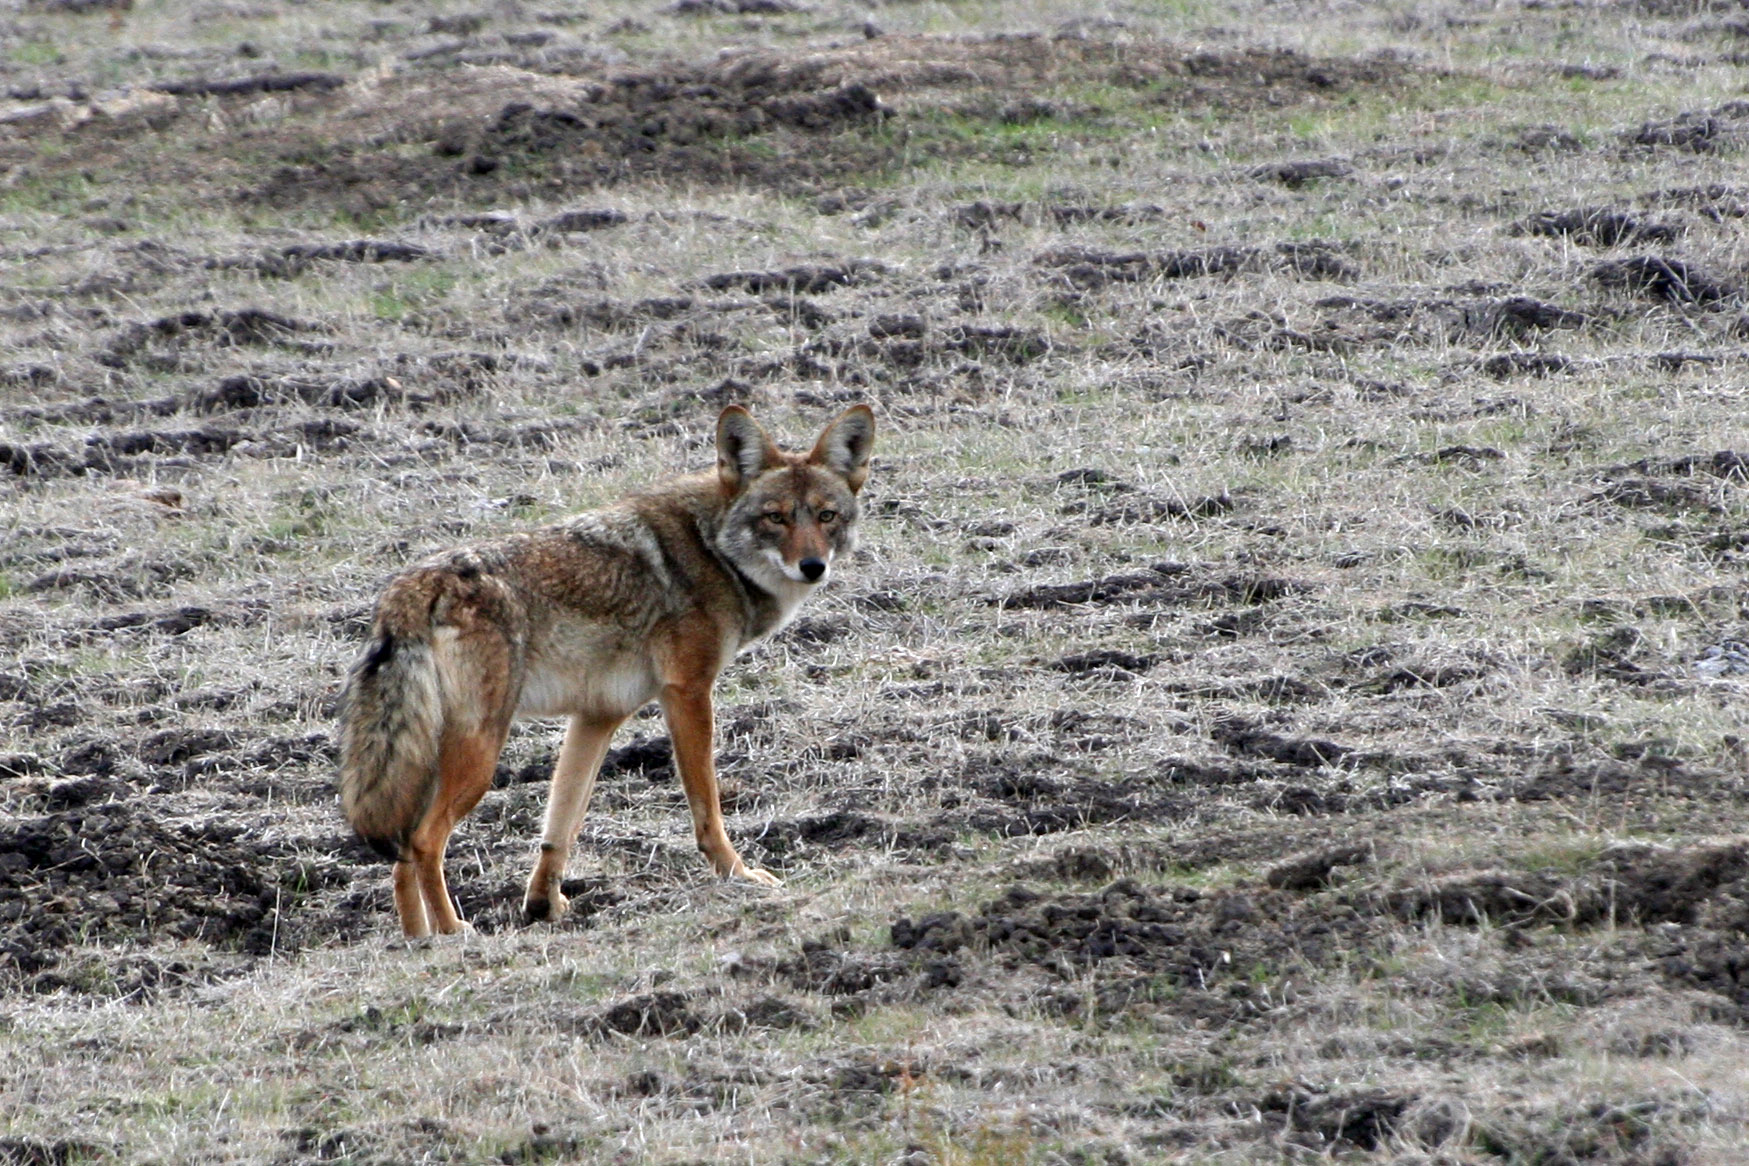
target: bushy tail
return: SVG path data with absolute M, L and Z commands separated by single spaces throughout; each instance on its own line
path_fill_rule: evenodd
M 441 678 L 427 628 L 396 630 L 378 615 L 374 640 L 350 670 L 342 700 L 340 739 L 340 796 L 345 815 L 360 837 L 387 858 L 396 860 L 435 794 L 439 778 L 439 752 L 444 717 Z

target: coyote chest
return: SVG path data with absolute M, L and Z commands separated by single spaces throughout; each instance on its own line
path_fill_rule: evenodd
M 660 685 L 654 662 L 643 645 L 628 642 L 620 631 L 598 625 L 567 623 L 554 628 L 539 645 L 531 645 L 526 673 L 514 715 L 520 718 L 582 714 L 625 718 L 656 697 Z

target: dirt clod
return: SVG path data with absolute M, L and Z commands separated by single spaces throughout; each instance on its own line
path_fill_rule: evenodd
M 1362 864 L 1371 861 L 1373 856 L 1371 848 L 1365 845 L 1343 845 L 1309 853 L 1270 868 L 1265 875 L 1265 882 L 1272 887 L 1283 890 L 1296 891 L 1315 889 L 1327 885 L 1336 867 Z
M 1631 243 L 1673 242 L 1680 231 L 1674 226 L 1664 223 L 1648 223 L 1629 213 L 1608 207 L 1586 207 L 1565 211 L 1541 212 L 1515 224 L 1512 229 L 1517 233 L 1569 238 L 1582 245 L 1610 247 Z
M 1590 277 L 1605 287 L 1618 288 L 1679 304 L 1709 305 L 1741 299 L 1742 287 L 1724 282 L 1699 271 L 1685 261 L 1657 256 L 1640 256 L 1598 263 L 1590 269 Z

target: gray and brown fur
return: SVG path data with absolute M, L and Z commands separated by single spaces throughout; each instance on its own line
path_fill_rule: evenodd
M 394 899 L 407 936 L 462 929 L 443 877 L 443 855 L 450 832 L 487 791 L 512 719 L 523 716 L 571 718 L 552 778 L 541 848 L 522 906 L 527 919 L 556 918 L 567 906 L 559 886 L 610 738 L 623 721 L 652 698 L 662 702 L 699 847 L 719 875 L 775 884 L 774 877 L 743 862 L 724 832 L 714 768 L 711 690 L 718 672 L 740 649 L 784 626 L 804 597 L 829 577 L 832 562 L 854 548 L 858 493 L 866 477 L 875 421 L 867 406 L 852 407 L 828 426 L 808 453 L 781 452 L 745 410 L 732 405 L 719 417 L 717 471 L 680 478 L 555 525 L 436 555 L 391 579 L 375 608 L 371 641 L 349 672 L 342 703 L 340 792 L 345 815 L 361 836 L 394 861 Z

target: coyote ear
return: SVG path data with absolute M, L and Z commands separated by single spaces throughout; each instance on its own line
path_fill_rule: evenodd
M 867 404 L 860 404 L 852 407 L 834 421 L 822 432 L 808 458 L 808 464 L 822 466 L 843 477 L 853 492 L 859 491 L 866 479 L 875 426 L 873 412 Z
M 731 492 L 739 492 L 744 483 L 765 469 L 781 462 L 781 456 L 775 445 L 763 429 L 742 406 L 732 404 L 722 411 L 717 425 L 718 473 L 723 486 Z

